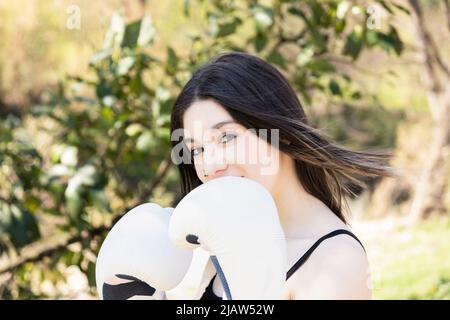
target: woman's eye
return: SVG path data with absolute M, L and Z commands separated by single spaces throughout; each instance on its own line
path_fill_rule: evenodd
M 197 147 L 199 148 L 195 148 L 190 151 L 192 156 L 196 156 L 199 155 L 202 149 L 202 147 Z
M 235 138 L 236 136 L 235 134 L 227 133 L 229 134 L 225 134 L 221 136 L 220 142 L 222 143 L 226 143 Z

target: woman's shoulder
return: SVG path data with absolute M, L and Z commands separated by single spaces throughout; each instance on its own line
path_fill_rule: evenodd
M 292 299 L 371 299 L 369 264 L 366 253 L 360 243 L 355 239 L 347 234 L 338 234 L 320 243 L 302 267 L 296 271 L 288 281 L 288 286 Z

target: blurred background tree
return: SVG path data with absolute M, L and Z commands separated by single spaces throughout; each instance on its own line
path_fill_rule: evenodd
M 450 138 L 449 61 L 450 6 L 448 1 L 367 1 L 359 0 L 299 1 L 277 0 L 268 1 L 182 0 L 164 2 L 127 0 L 96 4 L 86 1 L 23 1 L 0 5 L 0 159 L 0 297 L 5 299 L 95 297 L 95 258 L 108 229 L 127 211 L 142 202 L 154 201 L 164 206 L 174 206 L 180 198 L 179 177 L 170 159 L 169 125 L 171 108 L 178 93 L 196 69 L 218 53 L 234 50 L 256 54 L 277 66 L 295 88 L 313 124 L 342 144 L 354 149 L 392 149 L 399 179 L 367 180 L 368 190 L 355 190 L 361 196 L 353 202 L 354 221 L 398 217 L 420 222 L 419 226 L 408 227 L 407 231 L 430 235 L 425 240 L 409 239 L 414 243 L 438 242 L 435 252 L 448 252 L 448 240 L 450 200 L 448 158 Z M 450 268 L 447 261 L 414 292 L 400 291 L 392 294 L 387 290 L 374 294 L 381 298 L 450 298 Z M 421 219 L 438 215 L 448 217 L 425 224 Z M 366 227 L 368 242 L 377 240 Z M 444 231 L 434 232 L 429 226 L 436 225 Z

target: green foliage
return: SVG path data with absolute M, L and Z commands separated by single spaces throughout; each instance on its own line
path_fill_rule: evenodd
M 373 231 L 367 232 L 365 242 L 368 246 L 369 258 L 371 264 L 372 282 L 374 299 L 437 299 L 448 300 L 450 296 L 450 261 L 448 257 L 450 246 L 450 219 L 446 217 L 434 217 L 412 227 L 399 225 L 393 228 L 385 228 L 381 222 L 378 227 L 374 226 Z
M 367 27 L 367 14 L 352 15 L 352 6 L 364 12 L 363 2 L 325 1 L 275 1 L 270 4 L 257 1 L 216 1 L 184 1 L 183 14 L 190 16 L 194 5 L 204 5 L 202 21 L 206 25 L 186 37 L 186 46 L 191 49 L 185 54 L 173 44 L 164 48 L 164 59 L 150 53 L 155 44 L 157 31 L 148 17 L 126 24 L 120 15 L 114 14 L 102 45 L 89 61 L 90 75 L 85 77 L 68 76 L 62 81 L 46 103 L 33 107 L 33 116 L 46 125 L 39 129 L 52 135 L 51 147 L 44 154 L 18 136 L 22 125 L 19 119 L 0 120 L 0 181 L 2 188 L 0 203 L 0 254 L 7 254 L 39 239 L 43 221 L 53 218 L 57 221 L 50 231 L 54 234 L 80 236 L 79 247 L 69 247 L 54 252 L 40 262 L 23 265 L 15 271 L 17 276 L 2 295 L 7 298 L 52 296 L 31 283 L 39 283 L 48 278 L 54 285 L 64 277 L 64 270 L 69 266 L 76 266 L 86 275 L 90 289 L 94 289 L 95 256 L 112 220 L 137 201 L 149 201 L 150 196 L 144 190 L 157 179 L 160 167 L 170 154 L 169 125 L 171 108 L 179 91 L 197 67 L 218 53 L 229 50 L 245 51 L 257 54 L 280 68 L 308 107 L 312 108 L 318 97 L 324 97 L 337 105 L 363 100 L 365 96 L 349 74 L 336 63 L 336 57 L 351 63 L 358 58 L 364 50 L 379 47 L 390 53 L 401 54 L 403 47 L 395 28 L 390 26 L 385 30 L 372 30 Z M 161 197 L 174 196 L 178 189 L 178 177 L 170 170 L 161 180 L 159 192 Z M 393 13 L 400 10 L 386 1 L 381 1 Z M 378 139 L 363 143 L 380 143 Z M 296 25 L 290 27 L 287 21 Z
M 0 172 L 0 180 L 2 187 L 0 197 L 0 255 L 6 251 L 11 250 L 17 250 L 39 238 L 40 234 L 38 223 L 34 214 L 39 204 L 36 198 L 33 194 L 40 188 L 38 179 L 41 173 L 42 158 L 30 144 L 20 127 L 20 122 L 15 116 L 9 116 L 5 120 L 0 122 L 0 168 L 4 168 Z

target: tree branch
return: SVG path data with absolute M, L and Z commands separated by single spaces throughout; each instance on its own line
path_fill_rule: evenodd
M 141 203 L 146 201 L 153 192 L 154 189 L 160 184 L 162 180 L 165 176 L 170 168 L 171 162 L 171 156 L 170 151 L 169 153 L 162 163 L 160 165 L 157 170 L 155 179 L 153 179 L 152 183 L 147 186 L 147 187 L 143 189 L 138 198 L 138 203 Z
M 440 56 L 439 51 L 432 37 L 428 31 L 426 27 L 422 9 L 419 4 L 418 0 L 409 0 L 409 3 L 414 12 L 417 26 L 417 30 L 422 43 L 423 49 L 425 56 L 425 66 L 428 73 L 434 91 L 438 91 L 442 89 L 438 74 L 437 74 L 434 66 L 433 65 L 432 61 L 436 61 L 446 76 L 450 78 L 450 69 L 445 63 Z
M 444 3 L 446 11 L 447 26 L 449 31 L 450 31 L 450 0 L 445 0 Z
M 6 273 L 12 272 L 29 262 L 37 262 L 60 251 L 66 249 L 71 244 L 94 238 L 94 237 L 102 234 L 110 230 L 119 219 L 127 212 L 148 199 L 155 189 L 162 181 L 164 177 L 167 173 L 171 163 L 170 152 L 169 155 L 160 165 L 157 170 L 155 178 L 148 188 L 144 189 L 138 197 L 138 200 L 132 205 L 128 207 L 120 214 L 115 217 L 111 225 L 105 225 L 89 230 L 84 230 L 79 234 L 73 235 L 55 244 L 49 245 L 42 249 L 41 249 L 34 253 L 21 258 L 5 267 L 0 269 L 0 275 Z
M 45 248 L 40 250 L 36 253 L 23 257 L 15 262 L 1 269 L 0 270 L 0 274 L 11 272 L 19 268 L 26 263 L 31 262 L 35 262 L 40 261 L 44 258 L 52 255 L 57 252 L 67 248 L 67 246 L 73 243 L 81 242 L 83 240 L 91 238 L 97 235 L 99 235 L 105 231 L 109 230 L 110 227 L 106 226 L 102 226 L 88 231 L 83 231 L 81 234 L 70 237 L 59 243 L 48 246 Z

